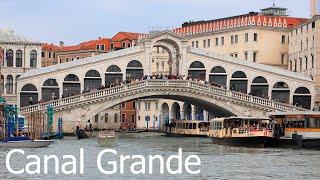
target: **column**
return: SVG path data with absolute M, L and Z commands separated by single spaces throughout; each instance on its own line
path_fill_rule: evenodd
M 193 104 L 192 106 L 191 104 L 192 114 L 191 120 L 196 120 L 196 108 Z
M 172 113 L 172 111 L 169 111 L 169 121 L 171 121 L 173 116 Z
M 16 51 L 13 51 L 13 67 L 16 67 Z M 13 80 L 13 82 L 14 82 L 14 81 Z
M 13 92 L 13 95 L 16 95 L 16 76 L 14 75 L 12 75 L 13 79 L 12 80 L 13 85 L 12 86 L 13 90 L 12 88 Z
M 59 95 L 60 97 L 58 98 L 62 98 L 63 92 L 63 84 L 62 82 L 59 86 Z
M 184 116 L 184 111 L 180 111 L 180 114 L 181 120 L 186 118 Z
M 204 110 L 204 114 L 203 112 L 204 116 L 204 121 L 209 121 L 209 119 L 208 115 L 209 115 L 208 111 Z
M 4 94 L 7 94 L 7 87 L 6 89 L 7 85 L 7 81 L 6 83 L 7 77 L 4 75 L 3 74 L 4 80 Z
M 4 48 L 4 49 L 3 53 L 4 51 L 3 58 L 4 61 L 3 66 L 6 67 L 7 67 L 6 54 L 6 48 Z

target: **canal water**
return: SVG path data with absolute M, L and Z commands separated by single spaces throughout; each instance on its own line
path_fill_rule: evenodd
M 320 151 L 311 150 L 264 148 L 253 148 L 231 147 L 211 144 L 209 138 L 202 138 L 164 137 L 157 134 L 145 134 L 138 137 L 131 137 L 119 138 L 118 146 L 113 148 L 120 154 L 125 155 L 143 155 L 147 158 L 150 155 L 160 155 L 167 157 L 178 152 L 178 148 L 182 148 L 184 158 L 188 155 L 196 155 L 200 157 L 201 161 L 200 169 L 201 173 L 198 175 L 189 175 L 185 172 L 181 175 L 170 175 L 165 170 L 165 174 L 159 174 L 159 164 L 154 164 L 154 174 L 150 175 L 133 175 L 130 171 L 130 164 L 125 165 L 124 174 L 117 173 L 113 175 L 107 175 L 103 174 L 98 170 L 96 162 L 97 156 L 99 152 L 106 148 L 98 147 L 95 139 L 90 139 L 78 140 L 72 137 L 67 137 L 62 140 L 58 140 L 48 148 L 32 149 L 25 149 L 25 155 L 35 154 L 42 158 L 45 155 L 58 155 L 62 163 L 62 156 L 70 154 L 79 158 L 79 149 L 84 147 L 84 174 L 70 175 L 64 175 L 60 172 L 58 175 L 54 174 L 53 164 L 49 164 L 49 174 L 31 175 L 13 175 L 6 170 L 5 159 L 6 155 L 9 150 L 1 149 L 0 156 L 0 180 L 13 179 L 54 179 L 58 180 L 65 179 L 73 180 L 88 179 L 94 180 L 99 179 L 163 179 L 167 180 L 170 179 L 237 179 L 320 179 Z M 27 162 L 25 156 L 17 155 L 12 158 L 11 166 L 20 169 L 24 167 Z M 107 167 L 107 160 L 117 160 L 118 156 L 109 155 L 102 158 L 103 164 Z M 173 161 L 172 167 L 177 167 L 177 161 Z M 43 173 L 43 168 L 40 172 Z M 79 173 L 79 168 L 76 172 Z

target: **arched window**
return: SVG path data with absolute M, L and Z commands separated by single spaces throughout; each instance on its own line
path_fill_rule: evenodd
M 60 97 L 59 94 L 59 87 L 57 81 L 56 83 L 56 79 L 48 79 L 43 83 L 42 92 L 42 100 L 46 102 L 46 101 L 55 100 L 53 99 L 58 99 Z
M 300 87 L 296 89 L 293 96 L 293 103 L 295 106 L 302 107 L 306 109 L 311 109 L 311 95 L 309 89 L 304 87 Z
M 143 67 L 141 63 L 142 62 L 140 62 L 136 60 L 133 60 L 129 62 L 126 69 L 126 80 L 128 80 L 139 79 L 143 77 L 144 72 Z
M 288 85 L 284 82 L 278 82 L 274 84 L 272 91 L 272 99 L 279 102 L 285 103 L 289 103 L 290 95 L 290 90 Z
M 101 87 L 101 83 L 102 83 L 101 79 L 100 74 L 98 71 L 94 70 L 90 70 L 85 74 L 84 83 L 84 90 L 87 91 L 98 89 L 102 88 Z
M 9 94 L 13 94 L 13 76 L 12 75 L 8 75 L 6 81 L 6 93 Z
M 226 87 L 227 81 L 227 74 L 224 68 L 220 66 L 216 66 L 212 68 L 209 75 L 209 82 L 219 86 L 223 86 Z
M 20 106 L 22 107 L 35 104 L 38 103 L 38 95 L 37 88 L 32 84 L 27 84 L 22 87 L 20 94 Z
M 63 97 L 67 97 L 76 95 L 80 94 L 81 90 L 79 89 L 81 89 L 79 80 L 78 76 L 77 76 L 74 74 L 70 74 L 68 75 L 64 78 L 63 87 Z
M 105 74 L 105 84 L 106 86 L 110 86 L 110 84 L 115 83 L 119 83 L 123 81 L 123 75 L 120 68 L 116 65 L 112 65 L 108 67 Z
M 269 88 L 268 82 L 264 77 L 260 76 L 259 76 L 255 78 L 254 78 L 251 85 L 251 95 L 265 98 L 269 99 L 268 98 L 268 86 Z
M 22 55 L 23 57 L 22 52 L 21 50 L 17 50 L 16 53 L 16 67 L 22 67 Z
M 7 67 L 13 67 L 13 50 L 10 49 L 6 51 L 6 59 Z
M 205 67 L 203 63 L 199 61 L 195 61 L 191 63 L 189 67 L 188 74 L 189 77 L 200 80 L 206 80 L 206 71 Z
M 35 68 L 37 67 L 37 52 L 34 50 L 33 49 L 30 53 L 30 67 Z
M 230 81 L 230 90 L 241 92 L 247 94 L 247 88 L 248 82 L 247 77 L 245 73 L 241 71 L 237 71 L 233 73 Z

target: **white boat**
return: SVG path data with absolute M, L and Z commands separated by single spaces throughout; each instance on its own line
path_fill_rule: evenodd
M 51 140 L 21 140 L 17 141 L 13 141 L 1 142 L 0 144 L 0 148 L 38 148 L 47 147 L 53 143 L 55 141 Z
M 99 145 L 104 147 L 107 146 L 116 146 L 118 143 L 118 137 L 115 131 L 111 130 L 107 130 L 109 131 L 100 131 L 97 137 L 97 140 Z
M 174 120 L 169 129 L 167 130 L 166 135 L 169 136 L 181 136 L 200 137 L 207 137 L 207 133 L 209 128 L 210 122 L 197 120 Z

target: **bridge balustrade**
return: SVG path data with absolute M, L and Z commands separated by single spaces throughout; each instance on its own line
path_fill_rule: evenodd
M 270 109 L 284 111 L 304 111 L 305 109 L 282 103 L 271 100 L 244 94 L 240 92 L 236 92 L 222 88 L 205 84 L 198 82 L 186 80 L 151 80 L 147 80 L 135 82 L 132 83 L 105 89 L 99 90 L 78 95 L 47 102 L 29 106 L 20 108 L 22 114 L 36 111 L 41 110 L 45 110 L 49 104 L 54 108 L 56 108 L 73 104 L 82 103 L 88 101 L 93 101 L 97 99 L 105 97 L 145 88 L 147 87 L 151 88 L 156 87 L 160 88 L 164 87 L 179 88 L 187 88 L 206 93 L 212 94 L 216 96 L 222 96 L 220 97 L 230 98 L 237 101 L 256 104 L 256 105 L 260 105 Z

